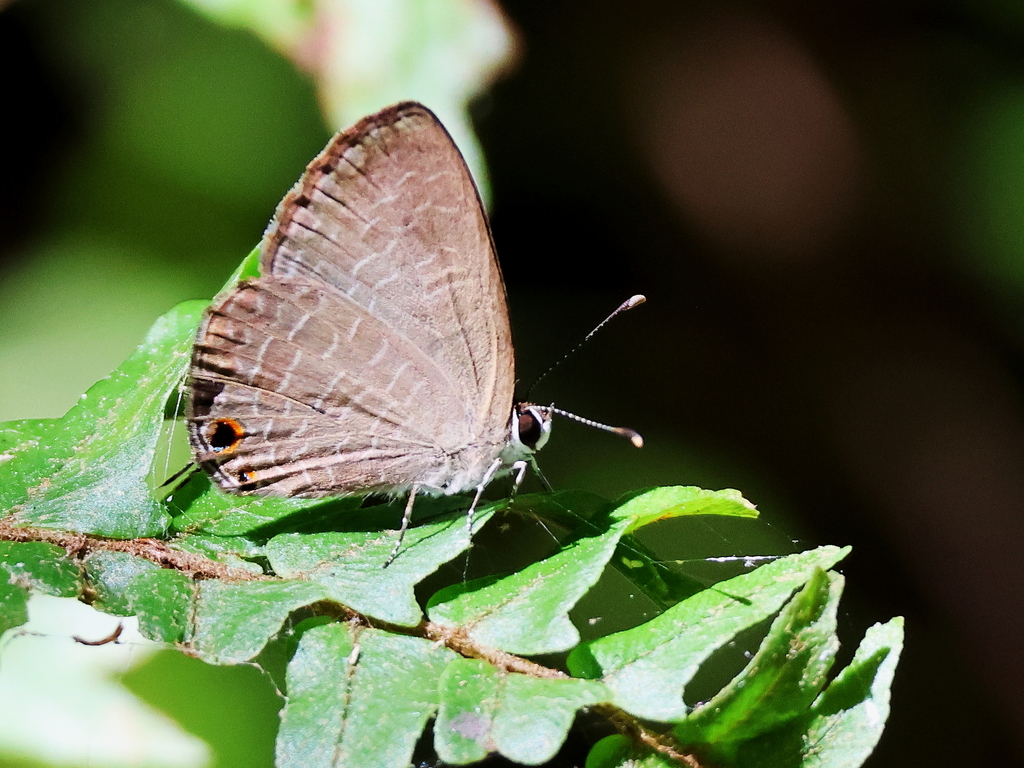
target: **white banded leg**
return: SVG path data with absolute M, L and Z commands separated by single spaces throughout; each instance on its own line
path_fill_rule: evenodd
M 485 473 L 481 481 L 476 488 L 475 496 L 467 513 L 466 522 L 467 550 L 471 546 L 472 542 L 472 530 L 473 516 L 482 494 L 484 490 L 493 478 L 496 472 L 501 468 L 502 462 L 500 458 L 494 460 Z
M 406 532 L 409 526 L 414 503 L 414 499 L 419 487 L 417 483 L 410 488 L 409 496 L 398 532 L 398 538 L 391 553 L 383 565 L 385 569 L 396 559 Z

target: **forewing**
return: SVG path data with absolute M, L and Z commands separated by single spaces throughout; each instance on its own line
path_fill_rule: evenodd
M 429 490 L 453 492 L 477 485 L 504 445 L 512 400 L 513 359 L 504 288 L 484 213 L 467 167 L 450 137 L 434 116 L 419 104 L 407 103 L 384 110 L 334 138 L 281 203 L 263 242 L 260 279 L 246 282 L 217 301 L 200 331 L 194 353 L 189 428 L 195 456 L 223 488 L 237 492 L 311 496 L 398 490 L 417 484 Z
M 264 275 L 315 278 L 347 297 L 445 368 L 452 383 L 451 399 L 459 404 L 457 410 L 424 409 L 429 431 L 440 429 L 451 419 L 463 420 L 471 432 L 487 439 L 496 426 L 504 430 L 509 418 L 514 388 L 513 355 L 504 287 L 482 206 L 465 161 L 436 116 L 420 105 L 406 102 L 384 110 L 337 136 L 311 164 L 298 184 L 283 200 L 264 241 L 261 264 Z

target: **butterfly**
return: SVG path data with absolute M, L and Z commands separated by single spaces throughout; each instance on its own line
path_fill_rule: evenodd
M 409 493 L 405 527 L 416 494 L 449 495 L 476 489 L 475 505 L 484 487 L 495 477 L 516 470 L 519 480 L 533 455 L 549 438 L 553 408 L 513 402 L 514 360 L 505 289 L 484 208 L 465 161 L 441 122 L 423 105 L 409 101 L 386 108 L 335 136 L 281 202 L 261 242 L 260 277 L 243 281 L 213 301 L 199 329 L 191 363 L 187 428 L 195 461 L 220 488 L 230 493 L 303 497 Z

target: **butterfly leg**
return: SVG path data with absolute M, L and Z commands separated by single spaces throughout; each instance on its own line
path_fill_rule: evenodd
M 184 467 L 176 472 L 161 483 L 159 488 L 172 487 L 169 496 L 175 491 L 187 484 L 195 475 L 199 474 L 203 470 L 196 464 L 191 462 Z
M 541 471 L 535 457 L 530 455 L 529 460 L 533 470 L 544 486 L 546 491 L 550 494 L 554 490 L 552 486 Z
M 398 538 L 391 553 L 383 565 L 385 569 L 394 561 L 398 554 L 406 532 L 409 526 L 414 503 L 414 499 L 419 486 L 414 484 L 410 490 L 408 499 L 398 533 Z
M 523 460 L 518 460 L 512 466 L 512 468 L 516 473 L 511 493 L 510 498 L 514 498 L 522 482 L 523 482 L 528 465 L 527 461 Z
M 477 487 L 473 501 L 467 513 L 466 522 L 467 549 L 472 541 L 472 530 L 473 516 L 482 494 L 484 490 L 491 481 L 496 473 L 501 467 L 502 463 L 500 459 L 496 459 L 489 467 Z

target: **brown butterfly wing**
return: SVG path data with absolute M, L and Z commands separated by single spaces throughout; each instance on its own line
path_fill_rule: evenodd
M 461 155 L 438 120 L 419 104 L 401 104 L 368 118 L 333 139 L 283 201 L 264 240 L 261 262 L 263 277 L 244 283 L 213 305 L 199 333 L 192 366 L 193 395 L 189 415 L 190 437 L 197 459 L 222 487 L 236 492 L 312 496 L 402 490 L 416 483 L 438 492 L 458 492 L 476 484 L 504 445 L 512 402 L 513 359 L 504 288 L 481 203 Z

